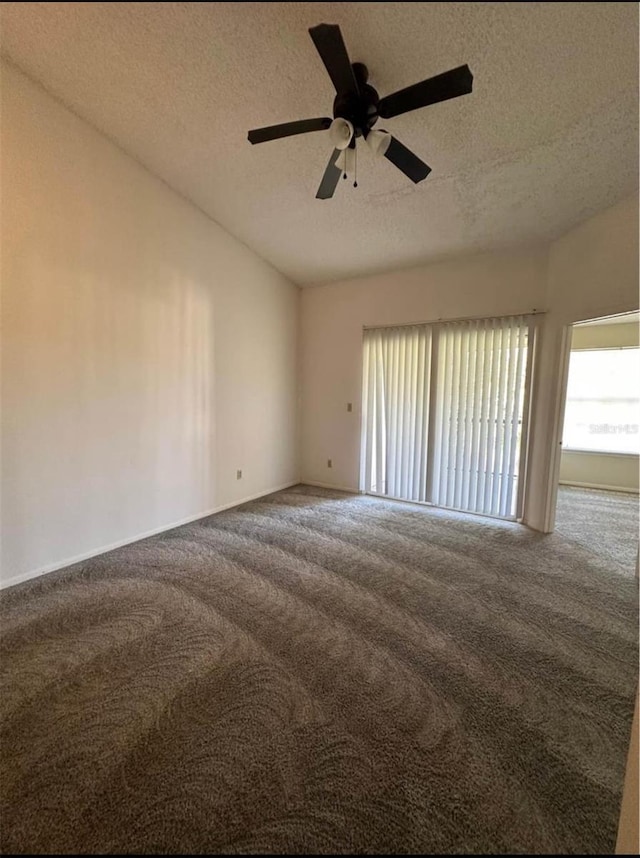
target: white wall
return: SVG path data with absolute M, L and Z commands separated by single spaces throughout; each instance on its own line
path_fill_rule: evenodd
M 567 323 L 638 310 L 638 195 L 635 194 L 579 225 L 551 245 L 549 252 L 549 294 L 554 312 Z
M 534 383 L 532 444 L 528 487 L 525 499 L 525 522 L 537 529 L 544 529 L 549 496 L 548 487 L 554 466 L 553 447 L 560 379 L 559 370 L 563 326 L 576 321 L 638 308 L 637 195 L 594 217 L 548 247 L 517 252 L 485 254 L 399 272 L 363 278 L 303 290 L 301 315 L 302 379 L 302 479 L 356 490 L 358 485 L 361 391 L 361 347 L 363 326 L 426 321 L 441 318 L 518 314 L 537 309 L 547 311 L 540 325 L 539 360 Z M 353 413 L 346 412 L 346 402 L 354 402 Z M 332 470 L 327 467 L 327 459 L 332 458 Z
M 0 581 L 13 581 L 259 493 L 297 481 L 297 337 L 299 290 L 262 260 L 11 66 L 2 64 L 2 545 Z
M 560 471 L 560 482 L 569 485 L 633 492 L 639 492 L 639 456 L 633 455 L 576 451 L 563 449 L 561 458 Z

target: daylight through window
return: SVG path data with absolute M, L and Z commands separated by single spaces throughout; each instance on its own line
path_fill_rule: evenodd
M 640 375 L 640 350 L 636 348 L 620 348 L 577 351 L 571 352 L 563 440 L 564 449 L 633 454 L 640 454 L 640 392 L 638 382 Z

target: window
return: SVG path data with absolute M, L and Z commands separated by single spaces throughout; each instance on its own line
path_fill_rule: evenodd
M 636 454 L 640 453 L 640 350 L 636 348 L 621 348 L 577 351 L 571 352 L 563 438 L 564 449 L 602 452 Z

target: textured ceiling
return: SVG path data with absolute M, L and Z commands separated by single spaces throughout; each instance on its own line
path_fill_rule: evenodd
M 2 51 L 18 66 L 297 283 L 306 284 L 406 266 L 458 253 L 548 240 L 637 188 L 638 142 L 638 5 L 634 3 L 2 3 Z M 306 30 L 319 22 L 339 23 L 352 59 L 368 63 L 372 83 L 382 95 L 466 62 L 474 73 L 474 94 L 385 121 L 385 126 L 433 167 L 430 177 L 416 187 L 386 160 L 361 152 L 357 189 L 342 181 L 333 200 L 317 201 L 315 193 L 331 149 L 326 131 L 253 146 L 245 140 L 249 128 L 331 113 L 334 90 Z

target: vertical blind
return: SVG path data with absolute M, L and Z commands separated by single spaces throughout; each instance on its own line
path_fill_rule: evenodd
M 360 489 L 366 492 L 509 518 L 518 516 L 518 476 L 521 469 L 529 360 L 529 316 L 511 317 L 364 330 L 363 435 Z
M 431 329 L 427 326 L 409 326 L 409 327 L 366 330 L 364 340 L 364 383 L 363 387 L 364 441 L 362 446 L 361 489 L 366 492 L 417 501 L 426 501 L 427 449 L 427 435 L 425 431 L 428 417 L 431 350 Z
M 510 518 L 516 516 L 517 486 L 523 423 L 523 409 L 527 362 L 528 324 L 523 316 L 441 324 L 437 337 L 438 362 L 437 393 L 431 501 L 437 505 Z

